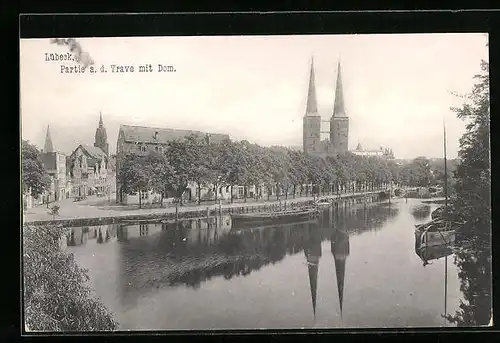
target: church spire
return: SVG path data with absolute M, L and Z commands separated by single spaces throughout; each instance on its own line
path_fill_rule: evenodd
M 316 305 L 317 291 L 318 265 L 319 264 L 308 263 L 308 268 L 310 287 L 311 297 L 313 309 L 313 314 L 315 318 Z
M 99 127 L 103 127 L 103 125 L 102 112 L 100 112 Z
M 53 146 L 50 133 L 50 128 L 48 124 L 47 129 L 44 148 L 44 153 L 53 152 Z
M 345 111 L 344 105 L 343 90 L 342 83 L 341 70 L 340 59 L 338 60 L 337 71 L 337 77 L 335 93 L 335 99 L 333 112 L 333 116 L 340 117 L 346 116 Z
M 312 305 L 314 318 L 315 318 L 316 305 L 317 293 L 317 287 L 318 271 L 319 261 L 322 254 L 321 247 L 321 239 L 318 235 L 317 227 L 316 229 L 311 223 L 308 232 L 308 241 L 306 246 L 304 250 L 306 257 L 308 268 L 309 279 Z
M 306 112 L 306 116 L 309 115 L 317 115 L 318 110 L 317 103 L 315 84 L 314 65 L 313 58 L 311 58 L 310 76 L 309 81 L 309 85 L 307 101 Z
M 342 317 L 343 303 L 344 285 L 345 273 L 346 259 L 349 254 L 349 238 L 348 234 L 342 231 L 337 231 L 335 236 L 332 240 L 331 245 L 331 251 L 334 257 L 335 266 L 336 272 L 337 284 L 339 301 L 340 313 Z

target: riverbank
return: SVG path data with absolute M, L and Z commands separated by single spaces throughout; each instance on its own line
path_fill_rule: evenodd
M 254 202 L 240 203 L 242 202 L 217 205 L 199 205 L 159 208 L 130 210 L 125 213 L 114 210 L 104 209 L 98 207 L 73 203 L 67 203 L 65 207 L 61 206 L 60 213 L 55 220 L 48 212 L 47 214 L 47 209 L 41 209 L 36 213 L 23 214 L 23 223 L 33 225 L 40 225 L 57 224 L 65 226 L 80 226 L 105 225 L 129 221 L 163 219 L 167 220 L 184 219 L 190 219 L 210 216 L 221 213 L 237 213 L 259 211 L 273 211 L 281 209 L 296 208 L 310 206 L 316 200 L 322 200 L 326 199 L 335 201 L 365 197 L 375 197 L 384 190 L 377 190 L 377 191 L 361 193 L 350 193 L 338 195 L 328 195 L 317 197 L 306 197 L 283 199 L 279 201 L 275 200 Z

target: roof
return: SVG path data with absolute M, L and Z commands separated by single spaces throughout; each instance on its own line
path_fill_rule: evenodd
M 306 116 L 316 114 L 317 116 L 318 110 L 315 86 L 315 80 L 314 69 L 313 60 L 311 60 L 311 62 L 309 84 L 308 94 L 306 108 Z
M 229 139 L 229 135 L 225 134 L 209 133 L 192 130 L 182 130 L 167 128 L 160 128 L 136 126 L 125 125 L 120 125 L 120 131 L 123 132 L 125 142 L 152 143 L 156 143 L 163 144 L 176 139 L 182 139 L 192 134 L 203 136 L 209 135 L 212 142 L 219 142 L 225 139 Z
M 341 70 L 340 61 L 338 62 L 337 71 L 337 77 L 335 93 L 333 116 L 340 117 L 344 117 L 346 116 L 345 112 L 344 103 L 343 90 L 342 83 Z
M 46 153 L 53 152 L 53 146 L 51 138 L 50 130 L 49 126 L 47 126 L 46 137 L 44 147 L 44 152 Z
M 363 149 L 360 143 L 358 143 L 356 150 L 359 151 L 363 150 Z
M 101 148 L 88 145 L 80 145 L 87 153 L 91 158 L 97 159 L 99 160 L 106 157 L 106 154 Z

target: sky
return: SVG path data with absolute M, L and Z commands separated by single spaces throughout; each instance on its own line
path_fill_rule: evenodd
M 368 149 L 382 146 L 393 149 L 396 158 L 443 157 L 443 119 L 446 123 L 448 158 L 456 158 L 458 150 L 458 140 L 465 130 L 465 124 L 450 110 L 450 106 L 460 106 L 463 102 L 450 92 L 466 93 L 471 91 L 474 83 L 473 76 L 479 72 L 481 59 L 488 60 L 488 34 L 453 34 L 249 36 L 159 37 L 78 38 L 83 50 L 91 56 L 97 69 L 104 65 L 108 73 L 61 73 L 61 65 L 74 66 L 75 62 L 45 61 L 45 53 L 69 53 L 68 47 L 51 44 L 49 39 L 21 39 L 20 44 L 20 88 L 22 137 L 42 149 L 48 124 L 55 150 L 69 154 L 80 144 L 93 144 L 100 112 L 106 128 L 111 151 L 115 151 L 120 124 L 195 130 L 229 134 L 232 140 L 245 140 L 262 145 L 302 146 L 302 119 L 305 113 L 311 58 L 314 57 L 318 110 L 325 121 L 330 119 L 333 109 L 337 63 L 340 58 L 346 111 L 349 118 L 349 149 L 355 149 L 358 143 Z M 110 64 L 135 66 L 135 73 L 112 73 Z M 176 73 L 157 72 L 157 64 L 174 65 Z M 155 72 L 139 73 L 138 66 L 151 63 Z

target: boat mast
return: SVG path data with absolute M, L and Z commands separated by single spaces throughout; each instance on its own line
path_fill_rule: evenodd
M 444 140 L 444 168 L 445 180 L 444 184 L 445 200 L 445 207 L 446 213 L 447 215 L 448 193 L 448 187 L 447 168 L 447 164 L 446 145 L 446 129 L 444 121 L 444 118 L 443 120 Z
M 446 144 L 446 129 L 444 119 L 443 117 L 443 121 L 444 143 L 444 162 L 445 182 L 444 186 L 445 196 L 445 215 L 448 216 L 448 210 L 447 206 L 448 200 L 448 191 L 447 186 L 448 188 L 447 167 Z M 445 270 L 444 274 L 445 280 L 444 301 L 444 317 L 445 315 L 444 322 L 445 326 L 446 326 L 447 304 L 447 254 L 445 257 Z M 443 218 L 446 223 L 446 218 L 447 217 Z

